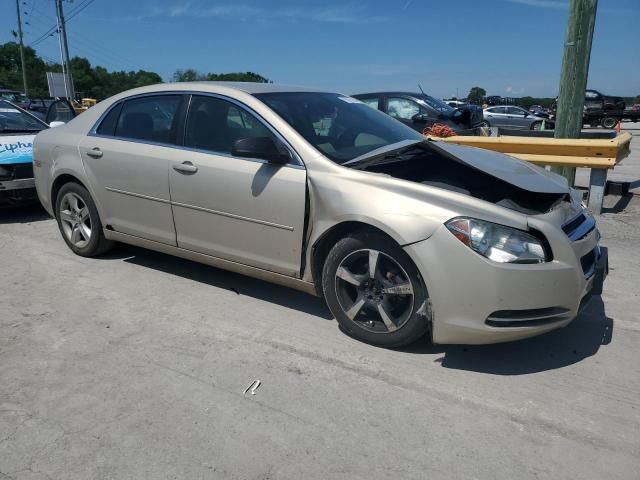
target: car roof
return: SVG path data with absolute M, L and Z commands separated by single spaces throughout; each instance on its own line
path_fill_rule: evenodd
M 362 93 L 351 95 L 355 97 L 366 96 L 383 95 L 387 96 L 392 95 L 405 96 L 409 96 L 419 98 L 425 96 L 429 96 L 431 95 L 420 93 L 415 92 L 399 91 L 383 91 L 379 92 Z
M 296 92 L 326 92 L 326 90 L 300 86 L 275 84 L 271 83 L 245 82 L 205 81 L 196 81 L 194 82 L 181 82 L 157 84 L 136 89 L 136 93 L 151 93 L 159 91 L 175 90 L 194 91 L 206 91 L 216 93 L 226 90 L 234 90 L 250 94 L 269 93 Z

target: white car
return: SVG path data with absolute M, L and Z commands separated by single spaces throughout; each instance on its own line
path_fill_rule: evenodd
M 494 106 L 483 109 L 483 113 L 484 117 L 483 126 L 490 127 L 502 127 L 520 129 L 540 130 L 544 124 L 546 128 L 553 128 L 553 124 L 547 119 L 538 116 L 520 107 L 514 106 Z

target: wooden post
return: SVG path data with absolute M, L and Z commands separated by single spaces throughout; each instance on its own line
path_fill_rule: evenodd
M 16 0 L 16 5 L 18 25 L 18 30 L 19 50 L 21 62 L 22 75 L 23 83 L 24 94 L 28 96 L 28 91 L 26 71 L 24 52 L 23 37 L 21 16 L 19 0 Z
M 557 107 L 557 114 L 554 138 L 579 138 L 582 126 L 584 99 L 587 82 L 592 40 L 594 30 L 597 6 L 597 0 L 570 0 L 568 21 L 564 49 Z M 571 187 L 575 181 L 575 167 L 552 167 L 552 170 L 566 177 Z

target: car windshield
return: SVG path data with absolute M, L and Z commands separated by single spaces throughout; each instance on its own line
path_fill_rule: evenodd
M 451 115 L 456 110 L 454 108 L 443 101 L 435 98 L 428 95 L 422 95 L 420 98 L 427 104 L 439 112 Z
M 18 92 L 3 92 L 0 96 L 2 99 L 7 100 L 11 102 L 18 103 L 26 103 L 30 100 L 28 98 L 25 94 Z
M 37 120 L 37 119 L 23 111 L 7 101 L 0 100 L 0 133 L 5 133 L 36 132 L 47 128 L 46 124 Z
M 425 140 L 419 133 L 388 116 L 353 98 L 332 93 L 298 92 L 254 94 L 288 123 L 313 146 L 336 163 L 342 164 L 357 157 L 363 157 L 368 153 L 401 142 L 412 141 L 417 142 Z

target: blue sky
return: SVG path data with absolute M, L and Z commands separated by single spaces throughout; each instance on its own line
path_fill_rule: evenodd
M 464 96 L 473 85 L 483 86 L 490 94 L 509 96 L 555 96 L 557 92 L 569 0 L 315 0 L 93 0 L 86 8 L 69 21 L 70 54 L 88 57 L 92 63 L 119 70 L 144 69 L 158 72 L 168 81 L 175 69 L 191 67 L 204 72 L 254 71 L 279 83 L 308 85 L 350 93 L 388 89 L 416 90 L 418 81 L 428 93 L 438 96 Z M 588 87 L 612 94 L 640 95 L 640 0 L 599 0 Z M 25 43 L 30 44 L 55 23 L 54 0 L 21 0 L 27 21 Z M 3 0 L 6 11 L 0 18 L 0 41 L 9 41 L 16 22 L 13 1 Z M 54 35 L 34 47 L 48 59 L 59 59 L 58 41 Z M 65 9 L 69 14 L 86 0 L 65 1 Z

